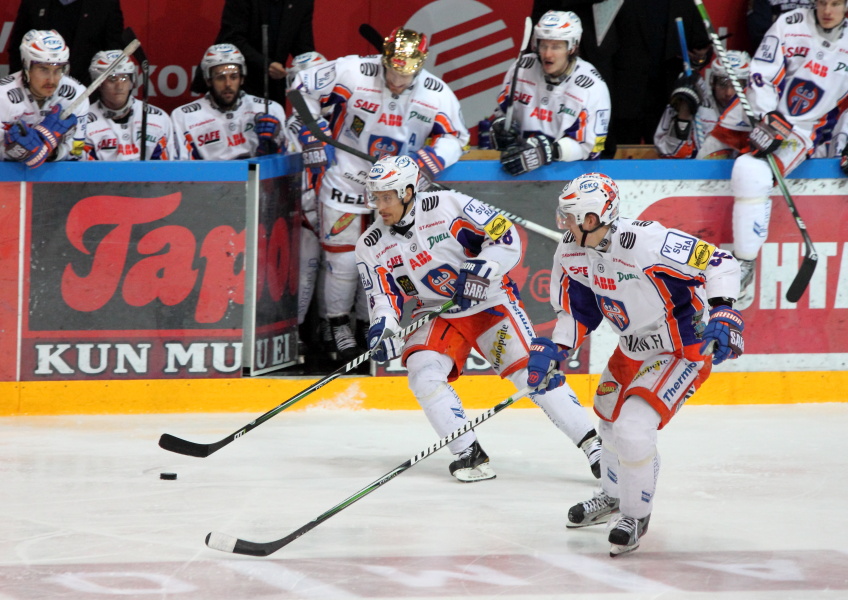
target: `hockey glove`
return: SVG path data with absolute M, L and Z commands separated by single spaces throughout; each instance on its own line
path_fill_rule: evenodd
M 453 300 L 456 305 L 465 310 L 478 303 L 486 300 L 491 279 L 497 275 L 499 266 L 493 262 L 480 259 L 469 259 L 463 264 L 454 286 L 455 292 Z
M 520 143 L 520 130 L 517 123 L 514 119 L 507 130 L 505 126 L 506 122 L 505 117 L 499 117 L 492 122 L 490 130 L 487 134 L 489 137 L 491 148 L 497 150 L 503 150 Z
M 840 167 L 845 175 L 848 175 L 848 143 L 842 151 L 840 161 Z
M 700 350 L 701 354 L 705 356 L 712 353 L 713 357 L 713 364 L 717 365 L 727 359 L 735 359 L 742 355 L 744 350 L 744 342 L 742 334 L 744 327 L 744 322 L 740 313 L 730 307 L 724 305 L 713 308 L 710 312 L 710 318 L 702 337 L 703 343 Z
M 531 340 L 531 344 L 527 368 L 528 372 L 528 385 L 536 389 L 537 394 L 541 395 L 563 385 L 565 381 L 565 376 L 559 369 L 560 362 L 568 356 L 568 349 L 560 350 L 559 346 L 551 340 L 543 337 L 536 337 Z
M 302 156 L 304 169 L 308 169 L 311 173 L 318 175 L 323 174 L 326 170 L 335 160 L 335 151 L 334 147 L 319 140 L 310 133 L 308 128 L 305 126 L 301 128 L 299 138 L 302 148 Z M 322 129 L 329 137 L 330 133 L 329 127 L 324 120 L 319 122 Z
M 280 129 L 281 125 L 280 120 L 268 113 L 263 114 L 257 114 L 254 119 L 254 130 L 259 140 L 257 152 L 258 156 L 263 156 L 271 154 L 275 154 L 279 152 L 279 146 L 276 141 L 276 137 Z
M 682 75 L 675 81 L 674 88 L 670 97 L 670 105 L 679 113 L 681 109 L 681 105 L 685 104 L 689 111 L 689 116 L 694 116 L 703 101 L 702 93 L 699 84 L 700 77 L 697 73 L 693 72 L 689 75 Z
M 680 118 L 676 116 L 672 121 L 672 125 L 670 131 L 671 135 L 677 139 L 683 141 L 687 141 L 690 137 L 692 130 L 692 121 Z
M 445 161 L 436 154 L 432 146 L 427 146 L 415 152 L 412 156 L 419 168 L 419 173 L 418 190 L 425 191 L 430 188 L 433 182 L 441 171 L 445 169 Z
M 763 116 L 762 120 L 756 124 L 749 136 L 749 141 L 753 152 L 753 156 L 759 158 L 764 158 L 776 151 L 781 145 L 782 142 L 788 138 L 792 130 L 792 126 L 778 111 L 772 111 Z
M 51 150 L 34 130 L 22 122 L 17 122 L 6 132 L 5 145 L 5 155 L 9 161 L 22 162 L 31 168 L 39 167 L 50 154 Z
M 552 162 L 554 158 L 554 152 L 553 143 L 545 136 L 530 136 L 525 143 L 508 148 L 502 152 L 500 159 L 503 168 L 512 175 L 520 175 L 536 169 Z
M 33 128 L 41 137 L 51 152 L 59 146 L 62 136 L 78 124 L 76 115 L 72 114 L 66 119 L 60 119 L 61 106 L 56 105 L 41 122 L 33 127 Z
M 372 352 L 371 357 L 376 363 L 383 363 L 400 356 L 403 346 L 403 342 L 401 339 L 394 337 L 394 332 L 386 327 L 386 317 L 381 317 L 370 326 L 367 335 L 367 343 Z

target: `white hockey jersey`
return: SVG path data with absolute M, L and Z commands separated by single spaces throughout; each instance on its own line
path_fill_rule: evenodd
M 608 88 L 604 80 L 591 64 L 578 57 L 571 73 L 555 86 L 546 82 L 544 72 L 535 54 L 529 54 L 517 59 L 520 63 L 513 98 L 513 118 L 518 124 L 523 137 L 542 134 L 554 141 L 567 136 L 580 144 L 580 159 L 597 159 L 604 148 L 610 120 L 610 98 Z M 505 75 L 495 114 L 499 116 L 506 113 L 515 64 L 512 64 Z
M 803 140 L 808 154 L 812 154 L 815 148 L 830 141 L 839 118 L 848 106 L 848 21 L 844 21 L 834 32 L 832 41 L 828 41 L 817 31 L 814 9 L 797 9 L 780 16 L 766 33 L 752 61 L 746 95 L 756 117 L 760 118 L 768 112 L 778 110 L 793 126 L 793 132 Z M 737 99 L 724 113 L 713 136 L 731 145 L 739 147 L 739 136 L 723 132 L 747 132 L 752 129 L 740 103 Z
M 383 316 L 390 322 L 394 319 L 400 320 L 405 297 L 417 297 L 418 303 L 413 314 L 436 309 L 454 296 L 454 284 L 463 263 L 466 259 L 477 257 L 498 263 L 501 271 L 490 283 L 487 300 L 461 311 L 456 306 L 442 315 L 446 318 L 475 314 L 496 305 L 518 297 L 518 289 L 507 274 L 521 258 L 521 241 L 510 221 L 476 199 L 451 190 L 418 193 L 413 210 L 415 222 L 404 235 L 380 222 L 371 225 L 357 242 L 355 252 L 361 282 L 369 300 L 371 322 Z
M 239 99 L 231 110 L 220 110 L 213 102 L 209 93 L 196 101 L 176 108 L 171 115 L 176 143 L 179 147 L 178 154 L 180 160 L 230 160 L 248 158 L 256 156 L 259 140 L 254 131 L 255 116 L 266 113 L 264 99 L 241 92 Z M 282 152 L 285 150 L 284 130 L 286 119 L 282 106 L 274 101 L 270 101 L 268 112 L 281 122 L 275 140 Z
M 0 160 L 7 160 L 5 153 L 5 133 L 15 122 L 22 122 L 28 125 L 36 125 L 44 119 L 54 106 L 58 105 L 64 108 L 70 105 L 77 96 L 85 91 L 85 87 L 72 77 L 63 76 L 55 93 L 40 107 L 23 82 L 23 72 L 19 71 L 0 79 L 0 144 Z M 86 128 L 85 116 L 89 111 L 89 102 L 85 99 L 74 112 L 79 122 L 63 136 L 52 160 L 76 160 L 82 157 Z
M 558 315 L 552 338 L 555 342 L 575 349 L 605 318 L 620 337 L 619 347 L 626 356 L 638 359 L 661 352 L 683 355 L 687 348 L 701 342 L 700 337 L 708 318 L 708 299 L 716 297 L 738 298 L 740 270 L 738 263 L 730 254 L 685 232 L 667 228 L 655 222 L 618 218 L 605 239 L 605 251 L 581 247 L 570 232 L 565 233 L 555 253 L 550 283 L 551 304 Z
M 347 56 L 301 71 L 292 85 L 302 93 L 313 116 L 317 117 L 329 109 L 329 122 L 333 137 L 350 146 L 375 157 L 409 155 L 430 144 L 447 167 L 455 163 L 461 156 L 469 138 L 458 99 L 444 82 L 424 69 L 419 72 L 410 88 L 396 96 L 387 88 L 380 56 Z M 342 212 L 365 214 L 372 211 L 365 206 L 364 187 L 371 163 L 346 152 L 335 150 L 335 162 L 325 173 L 322 185 L 332 191 L 323 202 Z
M 654 135 L 654 144 L 660 157 L 665 158 L 694 158 L 706 139 L 718 122 L 722 112 L 707 82 L 710 80 L 710 69 L 706 68 L 703 77 L 699 78 L 698 85 L 703 100 L 698 108 L 687 138 L 683 141 L 671 133 L 671 129 L 674 124 L 674 120 L 678 113 L 671 105 L 667 106 L 661 118 Z
M 105 115 L 103 106 L 99 101 L 93 104 L 87 116 L 85 147 L 85 153 L 88 160 L 115 161 L 140 161 L 140 141 L 142 133 L 142 118 L 143 102 L 133 98 L 130 117 L 123 123 L 117 123 Z M 177 160 L 177 156 L 171 119 L 166 112 L 152 105 L 147 105 L 146 160 Z

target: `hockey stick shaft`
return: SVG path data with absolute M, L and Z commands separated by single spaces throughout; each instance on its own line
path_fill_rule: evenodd
M 145 161 L 147 153 L 147 113 L 149 97 L 148 89 L 149 81 L 149 63 L 142 45 L 139 44 L 132 56 L 138 63 L 141 69 L 142 77 L 142 110 L 141 121 L 140 144 L 140 161 Z M 123 33 L 123 39 L 124 43 L 128 43 L 137 38 L 132 28 L 126 27 Z
M 685 75 L 688 77 L 692 74 L 691 64 L 689 59 L 688 46 L 685 35 L 685 31 L 683 21 L 680 16 L 675 19 L 677 29 Z M 699 148 L 703 143 L 705 138 L 705 134 L 703 129 L 703 125 L 700 118 L 697 113 L 697 108 L 695 112 L 692 116 L 693 123 L 695 128 L 695 132 Z
M 514 68 L 509 91 L 508 105 L 505 116 L 505 123 L 504 130 L 509 132 L 512 122 L 512 118 L 514 110 L 514 102 L 515 88 L 517 81 L 518 72 L 524 55 L 531 36 L 533 25 L 532 20 L 529 16 L 525 18 L 524 31 L 517 61 Z
M 378 53 L 382 53 L 385 40 L 381 34 L 371 25 L 364 23 L 359 26 L 358 31 L 361 36 L 373 46 Z
M 60 119 L 66 119 L 93 93 L 97 90 L 102 83 L 117 67 L 121 60 L 133 54 L 140 45 L 138 40 L 134 39 L 122 50 L 121 55 L 114 60 L 101 75 L 100 75 L 66 108 L 60 114 Z
M 328 135 L 323 131 L 310 111 L 302 95 L 298 90 L 292 89 L 287 94 L 289 101 L 303 123 L 317 139 L 373 164 L 377 161 L 377 158 L 345 144 Z M 561 240 L 562 234 L 525 219 L 519 216 L 488 204 L 485 205 L 504 216 L 511 221 L 524 227 L 528 230 L 537 233 L 557 242 Z M 448 189 L 435 182 L 431 185 L 442 190 Z
M 269 49 L 268 28 L 268 24 L 262 24 L 261 29 L 263 61 L 263 89 L 265 111 L 266 115 L 269 111 Z
M 225 552 L 255 556 L 268 556 L 302 536 L 327 520 L 379 488 L 427 457 L 433 454 L 457 438 L 478 426 L 534 390 L 528 386 L 522 389 L 472 420 L 467 422 L 460 428 L 417 454 L 402 464 L 393 469 L 298 529 L 283 538 L 271 542 L 263 543 L 252 542 L 221 533 L 211 532 L 206 536 L 206 545 L 211 548 Z
M 188 441 L 166 433 L 161 435 L 158 445 L 163 449 L 183 455 L 205 458 L 268 420 L 342 375 L 354 369 L 370 358 L 373 350 L 369 350 L 308 387 L 294 396 L 250 422 L 237 431 L 218 441 L 210 444 L 204 444 Z M 453 300 L 449 300 L 434 311 L 426 314 L 412 323 L 394 336 L 402 339 L 431 320 L 454 306 Z
M 769 154 L 767 158 L 768 163 L 805 243 L 805 255 L 801 266 L 786 294 L 786 299 L 790 302 L 798 302 L 808 286 L 817 265 L 818 256 L 805 225 L 789 192 L 784 178 L 773 155 Z M 738 99 L 752 126 L 756 124 L 756 117 L 749 103 L 737 76 L 727 57 L 726 51 L 719 37 L 713 27 L 709 16 L 702 0 L 693 0 L 701 16 L 714 48 L 727 72 Z

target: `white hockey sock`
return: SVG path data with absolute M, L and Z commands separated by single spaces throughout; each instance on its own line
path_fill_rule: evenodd
M 580 405 L 576 395 L 566 382 L 560 387 L 541 395 L 536 395 L 533 400 L 556 426 L 561 431 L 577 446 L 594 427 L 585 408 Z M 521 369 L 507 378 L 519 389 L 525 386 L 527 381 L 527 369 Z
M 614 437 L 611 423 L 601 420 L 598 427 L 599 435 L 602 439 L 601 470 L 601 486 L 604 492 L 609 496 L 615 498 L 621 498 L 618 482 L 620 468 L 619 459 L 614 446 Z
M 625 402 L 612 428 L 614 443 L 619 462 L 618 481 L 622 514 L 636 518 L 643 518 L 651 513 L 660 466 L 660 458 L 656 448 L 656 438 L 660 417 L 646 401 L 636 396 L 631 396 Z
M 745 260 L 755 260 L 768 235 L 771 207 L 771 200 L 767 197 L 758 197 L 756 198 L 736 198 L 733 207 L 733 252 L 737 258 Z

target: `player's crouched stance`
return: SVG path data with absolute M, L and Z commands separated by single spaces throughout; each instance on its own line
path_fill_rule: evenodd
M 526 387 L 529 345 L 535 333 L 508 272 L 519 263 L 522 243 L 509 221 L 479 201 L 458 192 L 446 190 L 418 195 L 419 168 L 413 158 L 403 156 L 380 159 L 370 170 L 366 185 L 367 205 L 377 211 L 379 218 L 357 241 L 355 254 L 361 281 L 369 301 L 370 321 L 368 344 L 379 363 L 401 356 L 409 372 L 407 383 L 439 437 L 445 437 L 465 425 L 466 418 L 461 401 L 449 383 L 458 378 L 472 347 L 487 359 L 497 373 L 520 388 Z M 588 415 L 567 384 L 544 396 L 533 398 L 555 425 L 586 453 L 596 478 L 599 474 L 600 445 Z M 495 474 L 472 429 L 448 444 L 456 459 L 450 465 L 450 473 L 463 483 L 495 478 Z M 405 341 L 391 336 L 399 330 L 405 296 L 419 299 L 413 317 L 438 309 L 451 298 L 457 305 L 416 330 Z
M 567 230 L 556 251 L 551 278 L 551 301 L 558 316 L 552 339 L 534 338 L 529 361 L 529 385 L 548 379 L 545 390 L 555 389 L 565 379 L 549 375 L 557 370 L 560 361 L 606 318 L 621 338 L 602 375 L 594 397 L 594 410 L 600 418 L 599 434 L 602 439 L 601 490 L 591 499 L 575 505 L 568 512 L 568 527 L 574 528 L 608 522 L 611 556 L 634 551 L 648 528 L 660 465 L 656 444 L 657 434 L 709 376 L 712 365 L 743 354 L 743 319 L 732 307 L 739 290 L 739 265 L 731 255 L 679 230 L 665 228 L 659 223 L 618 218 L 619 194 L 616 183 L 605 175 L 590 173 L 568 183 L 560 194 L 557 215 L 558 227 Z

